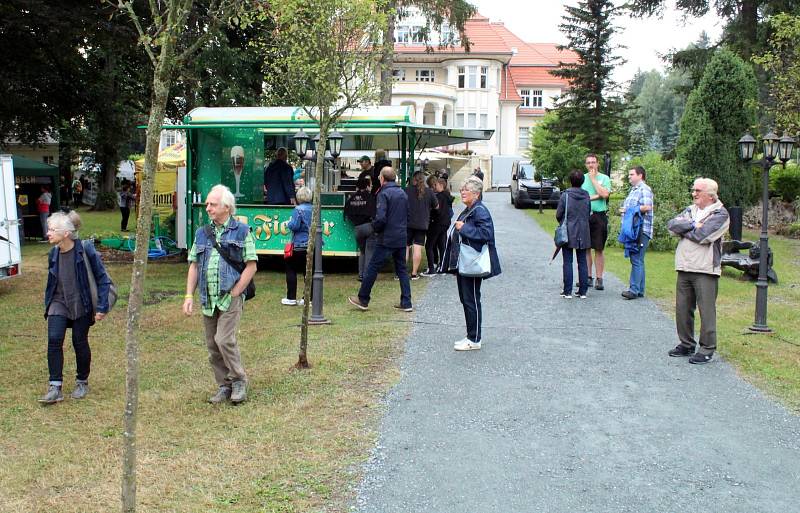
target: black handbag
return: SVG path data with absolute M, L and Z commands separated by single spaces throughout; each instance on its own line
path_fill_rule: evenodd
M 224 260 L 241 274 L 243 273 L 246 266 L 246 262 L 236 262 L 232 261 L 229 254 L 219 246 L 215 235 L 214 228 L 210 225 L 206 225 L 205 231 L 208 238 L 213 241 L 213 246 Z M 245 301 L 251 299 L 255 296 L 255 287 L 254 280 L 251 279 L 244 292 Z

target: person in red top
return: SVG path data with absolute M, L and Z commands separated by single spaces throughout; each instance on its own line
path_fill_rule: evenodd
M 47 220 L 50 214 L 50 208 L 52 200 L 52 197 L 49 186 L 46 185 L 41 187 L 42 194 L 37 198 L 36 203 L 42 229 L 42 238 L 40 242 L 48 242 L 47 231 Z

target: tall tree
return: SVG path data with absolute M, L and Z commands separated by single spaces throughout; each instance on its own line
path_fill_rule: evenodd
M 570 82 L 570 90 L 555 104 L 559 114 L 559 129 L 573 136 L 576 143 L 589 148 L 597 153 L 611 152 L 624 148 L 625 130 L 625 108 L 621 98 L 616 95 L 617 85 L 612 78 L 612 70 L 625 61 L 614 53 L 619 47 L 613 44 L 612 39 L 615 30 L 613 19 L 621 10 L 610 0 L 589 0 L 578 2 L 577 6 L 567 6 L 560 28 L 569 40 L 567 45 L 559 46 L 560 50 L 569 49 L 579 56 L 576 62 L 560 63 L 559 68 L 549 73 Z
M 755 124 L 755 109 L 757 93 L 756 79 L 752 68 L 736 55 L 728 50 L 720 50 L 712 58 L 698 86 L 689 96 L 681 122 L 675 157 L 679 167 L 688 176 L 701 176 L 715 179 L 719 183 L 721 201 L 730 206 L 747 206 L 753 202 L 755 183 L 749 166 L 740 162 L 737 155 L 737 142 L 744 132 Z
M 356 107 L 373 103 L 379 98 L 379 90 L 374 78 L 380 62 L 382 47 L 374 44 L 371 36 L 385 26 L 385 4 L 380 0 L 273 0 L 270 14 L 275 33 L 271 43 L 262 47 L 266 60 L 282 70 L 282 74 L 269 73 L 265 77 L 269 97 L 303 106 L 307 115 L 319 125 L 320 131 L 314 176 L 316 177 L 306 265 L 304 297 L 311 298 L 313 262 L 317 233 L 321 224 L 321 197 L 326 145 L 330 131 L 334 129 L 341 116 Z M 309 368 L 307 352 L 310 301 L 306 300 L 303 308 L 298 368 Z
M 669 154 L 674 150 L 674 136 L 678 131 L 678 124 L 685 106 L 686 96 L 679 92 L 688 80 L 685 74 L 673 69 L 664 74 L 656 70 L 638 74 L 634 80 L 627 96 L 630 106 L 631 125 L 629 143 L 630 150 L 636 142 L 638 154 L 648 151 L 663 151 Z M 642 147 L 640 137 L 647 143 Z
M 589 149 L 575 142 L 574 138 L 567 133 L 559 129 L 558 111 L 549 111 L 542 120 L 533 127 L 528 155 L 540 175 L 546 177 L 557 177 L 563 184 L 571 170 L 583 168 L 584 158 Z
M 385 16 L 384 26 L 380 27 L 372 37 L 378 35 L 382 45 L 382 49 L 380 73 L 380 102 L 384 105 L 391 105 L 392 89 L 393 80 L 392 71 L 394 60 L 394 35 L 396 26 L 411 13 L 419 12 L 427 19 L 427 25 L 415 28 L 414 37 L 423 42 L 429 50 L 433 48 L 431 37 L 432 33 L 436 32 L 441 33 L 443 28 L 447 27 L 450 37 L 436 41 L 438 47 L 443 48 L 461 44 L 468 52 L 469 48 L 469 41 L 465 33 L 466 22 L 475 14 L 476 8 L 466 0 L 390 0 L 383 3 L 383 12 Z M 459 37 L 454 37 L 455 33 L 459 33 Z
M 245 6 L 233 0 L 210 0 L 203 5 L 202 14 L 193 10 L 193 0 L 165 0 L 149 2 L 149 10 L 138 11 L 132 0 L 108 0 L 124 15 L 130 19 L 139 36 L 139 41 L 152 67 L 152 94 L 150 99 L 144 170 L 142 179 L 140 204 L 128 307 L 128 317 L 126 335 L 126 391 L 123 440 L 123 467 L 121 493 L 122 512 L 131 513 L 136 511 L 136 436 L 138 401 L 138 332 L 152 219 L 153 189 L 160 139 L 161 127 L 164 121 L 169 92 L 175 76 L 180 74 L 189 60 L 207 41 L 216 32 L 216 28 L 225 23 L 234 15 L 236 5 Z M 191 20 L 204 29 L 189 35 L 190 15 L 197 16 Z
M 773 78 L 768 84 L 768 90 L 770 98 L 768 109 L 778 129 L 786 131 L 791 134 L 800 134 L 800 66 L 800 17 L 787 14 L 778 14 L 769 21 L 773 31 L 768 48 L 763 54 L 754 57 L 753 61 L 763 67 Z

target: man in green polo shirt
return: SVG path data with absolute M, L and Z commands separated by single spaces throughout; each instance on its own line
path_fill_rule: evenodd
M 584 176 L 584 182 L 581 188 L 588 192 L 591 200 L 591 214 L 589 219 L 591 247 L 588 253 L 589 287 L 593 285 L 592 271 L 594 261 L 595 276 L 594 286 L 596 290 L 604 290 L 603 278 L 604 266 L 604 250 L 608 235 L 608 200 L 611 190 L 611 179 L 606 175 L 599 172 L 599 164 L 596 154 L 590 153 L 585 156 L 585 165 L 588 171 Z M 594 259 L 591 253 L 594 249 Z
M 254 239 L 248 225 L 240 222 L 232 217 L 235 212 L 235 197 L 225 185 L 215 185 L 206 198 L 206 211 L 210 219 L 214 234 L 204 226 L 198 229 L 188 259 L 190 263 L 183 307 L 185 315 L 192 315 L 194 291 L 199 286 L 206 341 L 210 361 L 219 390 L 209 400 L 213 405 L 228 400 L 234 403 L 245 402 L 247 377 L 243 366 L 236 336 L 243 309 L 245 289 L 255 274 L 257 266 L 257 258 Z M 233 262 L 245 262 L 245 268 L 241 273 L 221 257 L 215 246 L 215 242 Z

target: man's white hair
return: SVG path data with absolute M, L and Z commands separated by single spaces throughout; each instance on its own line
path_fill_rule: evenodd
M 214 193 L 219 193 L 220 197 L 220 204 L 223 206 L 227 206 L 230 210 L 230 215 L 234 215 L 236 211 L 236 202 L 235 198 L 233 194 L 227 186 L 220 184 L 216 184 L 218 185 L 213 186 L 209 192 L 207 197 Z
M 715 202 L 718 200 L 718 184 L 715 180 L 708 178 L 701 178 L 703 177 L 695 179 L 695 184 L 700 184 L 703 186 L 704 192 L 710 195 Z

